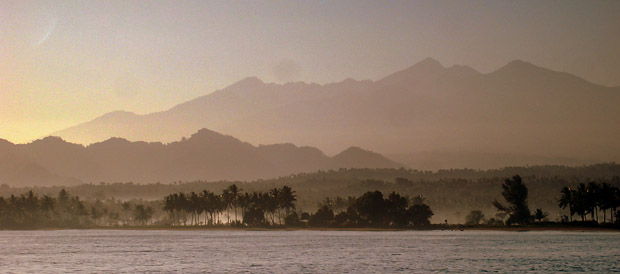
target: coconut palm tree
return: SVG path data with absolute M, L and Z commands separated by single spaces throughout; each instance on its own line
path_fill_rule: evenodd
M 561 197 L 559 201 L 558 202 L 559 207 L 563 208 L 564 210 L 567 206 L 569 209 L 569 215 L 570 221 L 572 221 L 572 217 L 574 214 L 574 200 L 576 195 L 572 194 L 576 191 L 570 189 L 570 188 L 566 186 L 562 188 L 561 193 Z
M 295 191 L 293 191 L 291 187 L 284 185 L 280 191 L 279 202 L 280 206 L 285 210 L 286 217 L 290 214 L 290 210 L 294 210 L 296 206 L 295 203 L 297 201 Z
M 280 212 L 281 206 L 281 193 L 280 189 L 276 188 L 274 188 L 270 190 L 268 199 L 273 200 L 269 202 L 274 204 L 274 215 L 276 211 L 277 212 L 280 225 L 282 224 L 281 222 L 282 218 L 281 217 L 281 210 Z
M 591 217 L 592 220 L 598 222 L 598 207 L 600 203 L 601 199 L 600 198 L 600 188 L 598 184 L 593 181 L 589 183 L 588 184 L 586 188 L 586 193 L 585 197 L 587 206 L 590 213 Z
M 230 194 L 231 194 L 232 198 L 232 206 L 234 209 L 235 219 L 235 223 L 238 222 L 237 213 L 237 209 L 239 205 L 240 195 L 241 189 L 236 186 L 236 184 L 231 184 L 227 189 Z

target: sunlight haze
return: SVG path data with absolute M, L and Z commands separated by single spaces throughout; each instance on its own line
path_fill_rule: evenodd
M 255 76 L 266 82 L 284 82 L 299 81 L 321 83 L 338 82 L 348 78 L 377 80 L 391 73 L 406 68 L 427 57 L 433 57 L 447 67 L 457 64 L 470 66 L 484 73 L 493 71 L 514 59 L 522 59 L 553 70 L 568 72 L 605 86 L 620 86 L 620 2 L 614 1 L 267 1 L 0 1 L 0 137 L 21 144 L 65 128 L 86 122 L 111 111 L 122 110 L 143 114 L 166 110 L 178 104 L 223 88 L 249 76 Z

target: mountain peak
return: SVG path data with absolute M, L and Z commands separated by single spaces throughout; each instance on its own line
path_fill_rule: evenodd
M 349 147 L 340 153 L 341 154 L 358 153 L 364 153 L 369 152 L 357 146 L 353 146 Z
M 408 68 L 398 72 L 392 74 L 376 82 L 381 84 L 393 86 L 409 86 L 414 81 L 425 82 L 440 77 L 447 69 L 438 61 L 434 59 L 429 57 L 413 65 Z
M 254 76 L 250 77 L 248 77 L 236 82 L 229 87 L 242 88 L 251 88 L 260 85 L 264 84 L 264 82 L 258 78 Z
M 332 157 L 332 166 L 336 168 L 337 167 L 344 167 L 344 163 L 346 163 L 352 167 L 359 168 L 395 168 L 402 167 L 402 165 L 396 163 L 382 155 L 381 154 L 369 151 L 356 146 L 351 146 L 340 153 Z
M 492 73 L 508 73 L 513 75 L 518 74 L 533 74 L 546 73 L 544 72 L 551 73 L 557 73 L 545 68 L 540 67 L 532 63 L 517 59 L 510 62 L 505 65 Z
M 54 147 L 58 148 L 67 147 L 79 148 L 84 146 L 80 144 L 72 143 L 66 141 L 60 137 L 56 136 L 47 136 L 41 139 L 35 140 L 28 144 L 29 145 L 37 146 L 50 147 Z
M 437 60 L 433 58 L 429 57 L 428 57 L 420 61 L 412 66 L 413 67 L 436 68 L 444 68 L 441 63 Z
M 46 136 L 46 137 L 34 141 L 31 143 L 38 143 L 36 142 L 43 143 L 51 144 L 56 143 L 68 143 L 60 137 L 56 136 Z
M 208 144 L 218 146 L 227 146 L 233 144 L 242 144 L 245 146 L 251 146 L 250 144 L 242 142 L 242 141 L 232 136 L 219 133 L 215 131 L 210 130 L 206 128 L 202 128 L 188 138 L 180 142 L 199 143 Z
M 195 133 L 191 135 L 190 139 L 196 138 L 200 139 L 201 138 L 215 136 L 222 136 L 222 134 L 216 132 L 208 129 L 206 128 L 202 128 Z
M 506 68 L 539 68 L 539 67 L 529 62 L 523 60 L 517 59 L 512 61 L 511 61 L 504 66 Z
M 489 75 L 501 76 L 514 78 L 517 77 L 521 77 L 541 79 L 548 79 L 546 80 L 557 78 L 559 76 L 565 78 L 561 81 L 565 81 L 570 78 L 572 79 L 577 78 L 584 82 L 586 81 L 576 76 L 566 73 L 554 71 L 546 68 L 541 67 L 526 61 L 520 60 L 513 60 L 502 67 L 491 73 Z

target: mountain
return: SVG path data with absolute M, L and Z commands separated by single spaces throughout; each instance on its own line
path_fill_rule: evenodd
M 263 82 L 253 77 L 242 80 L 226 88 L 178 105 L 166 111 L 143 115 L 120 112 L 110 113 L 94 120 L 53 134 L 77 143 L 91 143 L 118 136 L 131 140 L 171 142 L 205 127 L 241 138 L 253 144 L 292 142 L 298 144 L 317 147 L 329 153 L 335 153 L 353 144 L 388 155 L 401 155 L 400 159 L 414 168 L 427 156 L 433 159 L 443 154 L 442 165 L 458 164 L 453 167 L 494 168 L 493 159 L 505 157 L 503 164 L 515 164 L 530 160 L 540 164 L 553 164 L 554 159 L 566 159 L 570 162 L 585 163 L 608 161 L 620 161 L 620 107 L 620 87 L 604 87 L 567 73 L 554 71 L 520 60 L 513 61 L 491 73 L 483 74 L 467 66 L 445 67 L 435 59 L 427 58 L 417 64 L 376 81 L 358 81 L 351 79 L 324 85 L 301 83 L 276 84 Z M 459 159 L 449 158 L 457 153 Z M 430 165 L 431 169 L 441 167 Z
M 330 166 L 337 170 L 337 167 L 345 166 L 355 168 L 375 167 L 376 168 L 399 168 L 403 166 L 387 158 L 380 154 L 364 150 L 358 147 L 351 147 L 338 154 L 333 157 L 330 162 Z
M 146 183 L 203 180 L 249 180 L 264 179 L 304 172 L 311 172 L 323 169 L 402 167 L 402 166 L 378 154 L 357 148 L 348 150 L 334 157 L 330 158 L 314 147 L 299 147 L 292 144 L 281 144 L 254 146 L 228 135 L 223 135 L 207 129 L 202 129 L 187 138 L 167 144 L 156 142 L 130 141 L 120 138 L 113 138 L 86 146 L 67 142 L 58 137 L 47 137 L 28 144 L 13 144 L 0 138 L 0 184 L 22 185 L 66 185 L 82 183 L 115 182 L 127 182 Z

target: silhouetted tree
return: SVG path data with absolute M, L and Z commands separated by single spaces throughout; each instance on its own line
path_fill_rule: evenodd
M 575 212 L 574 208 L 575 198 L 574 190 L 571 190 L 568 186 L 567 188 L 566 186 L 562 188 L 561 193 L 561 197 L 558 203 L 559 207 L 563 208 L 564 209 L 569 206 L 569 216 L 571 222 L 572 220 L 572 216 L 573 216 Z
M 428 205 L 424 204 L 415 204 L 417 205 L 412 205 L 408 210 L 408 215 L 409 213 L 411 219 L 411 223 L 415 226 L 425 226 L 430 225 L 430 219 L 434 214 L 433 212 Z
M 519 224 L 527 224 L 530 220 L 530 212 L 527 201 L 528 189 L 522 181 L 522 179 L 519 175 L 515 175 L 512 179 L 506 179 L 502 186 L 503 190 L 502 195 L 508 204 L 508 207 L 495 200 L 493 204 L 497 209 L 499 211 L 508 214 L 509 217 L 507 221 L 508 224 L 518 223 Z
M 387 215 L 392 225 L 403 226 L 408 225 L 409 221 L 407 209 L 408 205 L 408 199 L 394 192 L 391 192 L 386 200 L 387 211 Z
M 620 191 L 617 186 L 613 186 L 607 182 L 598 183 L 596 182 L 591 182 L 587 184 L 582 183 L 578 184 L 577 188 L 573 190 L 567 187 L 563 187 L 561 191 L 561 197 L 558 204 L 561 208 L 569 207 L 571 219 L 572 221 L 572 215 L 575 213 L 580 216 L 582 221 L 585 221 L 589 214 L 592 221 L 598 222 L 599 211 L 603 211 L 603 222 L 607 222 L 607 210 L 611 210 L 610 219 L 613 223 L 613 215 L 615 214 L 620 198 L 618 198 L 618 194 Z
M 387 225 L 388 221 L 387 210 L 387 206 L 386 202 L 383 197 L 383 194 L 379 191 L 375 191 L 373 192 L 366 192 L 355 201 L 355 206 L 356 210 L 363 221 L 368 224 L 372 226 L 378 226 Z
M 235 222 L 239 221 L 238 220 L 237 213 L 237 208 L 239 207 L 240 197 L 240 193 L 242 189 L 238 188 L 236 184 L 233 184 L 227 188 L 228 192 L 231 193 L 232 198 L 231 205 L 233 206 L 234 210 L 235 218 Z
M 547 212 L 543 212 L 541 208 L 537 208 L 534 213 L 533 215 L 536 220 L 540 222 L 541 221 L 549 215 Z
M 325 227 L 329 225 L 333 220 L 334 216 L 333 212 L 330 208 L 326 206 L 322 206 L 322 207 L 318 209 L 316 213 L 310 216 L 308 223 L 310 226 L 321 227 Z

